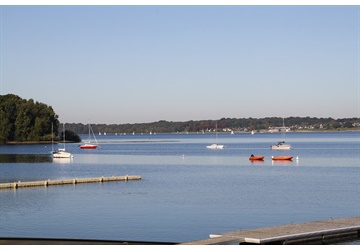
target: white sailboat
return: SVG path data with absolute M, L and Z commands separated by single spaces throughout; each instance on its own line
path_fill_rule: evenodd
M 53 158 L 70 158 L 74 156 L 71 153 L 67 152 L 66 153 L 65 142 L 65 132 L 64 123 L 63 125 L 63 134 L 64 144 L 64 148 L 60 148 L 56 151 L 54 150 L 53 145 L 53 133 L 52 136 L 52 154 Z M 53 131 L 53 127 L 52 125 L 52 129 Z
M 93 131 L 92 130 L 91 125 L 90 127 L 90 123 L 88 124 L 89 128 L 89 142 L 84 144 L 85 145 L 81 145 L 80 148 L 83 149 L 96 149 L 98 145 L 96 138 Z M 91 131 L 93 135 L 96 143 L 96 145 L 91 143 Z
M 282 141 L 280 141 L 276 143 L 277 144 L 271 146 L 271 149 L 274 150 L 289 150 L 293 149 L 291 145 L 290 144 L 286 144 L 284 140 Z M 284 117 L 283 119 L 283 128 L 282 126 L 283 133 L 284 138 L 285 136 L 285 132 Z
M 223 149 L 224 147 L 224 145 L 220 144 L 217 143 L 218 138 L 217 123 L 216 124 L 216 143 L 214 143 L 205 147 L 209 148 L 207 149 Z

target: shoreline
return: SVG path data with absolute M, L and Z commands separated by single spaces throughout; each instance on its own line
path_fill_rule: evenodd
M 360 128 L 356 129 L 340 130 L 308 130 L 294 131 L 284 132 L 287 133 L 314 133 L 318 132 L 322 133 L 341 132 L 341 133 L 352 132 L 360 132 Z M 46 144 L 46 145 L 54 143 L 55 144 L 63 143 L 63 142 L 42 141 L 33 141 L 19 142 L 11 141 L 0 145 L 35 145 Z M 187 132 L 189 133 L 183 132 L 179 132 L 181 133 L 156 133 L 159 134 L 200 134 L 196 132 Z M 281 132 L 257 131 L 254 133 L 269 133 L 273 134 L 277 133 L 281 133 Z M 251 132 L 237 131 L 239 132 L 237 132 L 235 131 L 236 134 L 247 134 Z M 79 142 L 67 141 L 65 143 L 81 143 L 83 142 Z M 228 134 L 228 132 L 217 132 L 220 134 Z M 206 132 L 209 134 L 215 132 Z

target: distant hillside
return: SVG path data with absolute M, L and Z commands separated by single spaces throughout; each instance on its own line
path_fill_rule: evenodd
M 176 122 L 162 120 L 157 122 L 147 123 L 125 124 L 113 124 L 109 125 L 105 124 L 91 124 L 92 128 L 95 133 L 127 133 L 166 133 L 205 132 L 214 132 L 216 124 L 217 122 L 218 131 L 230 132 L 231 131 L 239 132 L 256 131 L 278 131 L 282 128 L 283 118 L 279 117 L 273 117 L 269 118 L 222 118 L 219 120 L 208 120 Z M 320 131 L 339 130 L 360 129 L 360 118 L 351 118 L 335 119 L 331 118 L 289 117 L 285 119 L 285 126 L 288 130 L 295 131 L 311 130 Z M 88 125 L 79 123 L 67 123 L 66 128 L 80 134 L 84 134 L 88 133 Z

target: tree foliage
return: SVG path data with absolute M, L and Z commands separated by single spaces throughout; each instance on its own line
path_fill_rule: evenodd
M 6 143 L 10 141 L 20 142 L 33 141 L 38 141 L 51 140 L 52 134 L 52 123 L 53 125 L 53 131 L 57 133 L 59 125 L 58 117 L 55 113 L 51 106 L 38 102 L 36 102 L 32 99 L 26 100 L 12 94 L 0 95 L 0 143 Z
M 72 131 L 66 130 L 65 131 L 65 139 L 66 141 L 77 142 L 81 142 L 81 137 L 79 135 Z M 60 135 L 60 140 L 64 140 L 64 132 L 61 132 Z

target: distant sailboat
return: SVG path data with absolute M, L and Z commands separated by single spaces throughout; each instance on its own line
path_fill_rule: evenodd
M 217 143 L 218 137 L 217 126 L 217 122 L 216 124 L 216 130 L 215 128 L 216 132 L 216 143 L 214 143 L 208 146 L 205 146 L 209 149 L 223 149 L 224 147 L 225 146 Z
M 92 130 L 90 123 L 89 124 L 89 142 L 84 144 L 85 145 L 81 145 L 80 148 L 83 149 L 95 149 L 97 148 L 97 144 L 98 144 L 95 136 Z M 91 131 L 93 135 L 96 143 L 96 146 L 95 144 L 91 144 Z
M 64 148 L 60 148 L 56 151 L 54 150 L 53 145 L 53 130 L 52 133 L 52 154 L 53 158 L 69 158 L 73 157 L 71 153 L 67 152 L 66 153 L 65 144 L 65 128 L 63 123 L 63 134 L 64 144 Z M 53 124 L 52 126 L 52 131 L 53 129 Z

